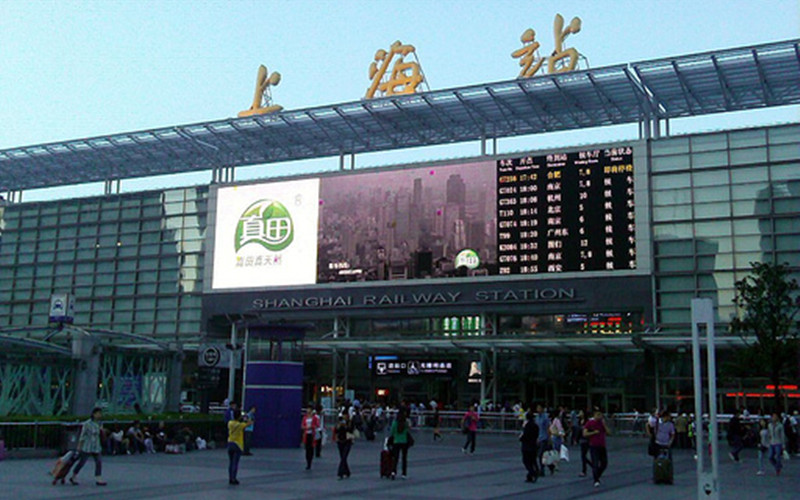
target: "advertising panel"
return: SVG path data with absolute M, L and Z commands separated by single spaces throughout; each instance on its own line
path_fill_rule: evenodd
M 312 284 L 316 282 L 317 234 L 319 207 L 319 179 L 306 179 L 284 182 L 219 188 L 217 195 L 217 213 L 215 233 L 212 287 L 218 289 Z
M 321 187 L 319 269 L 319 282 L 362 281 L 461 276 L 493 273 L 480 262 L 494 264 L 496 260 L 495 208 L 496 198 L 495 161 L 368 173 L 322 179 Z M 470 258 L 464 260 L 470 264 L 456 267 L 457 257 L 466 251 Z

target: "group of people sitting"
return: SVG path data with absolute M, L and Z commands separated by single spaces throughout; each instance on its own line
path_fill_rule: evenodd
M 148 425 L 142 426 L 139 420 L 134 420 L 128 428 L 124 430 L 120 424 L 115 424 L 111 429 L 103 428 L 101 435 L 101 441 L 103 445 L 103 452 L 108 455 L 147 453 L 153 453 L 169 451 L 174 446 L 179 446 L 182 451 L 189 451 L 206 447 L 205 441 L 195 435 L 189 427 L 181 424 L 168 428 L 164 421 L 160 421 L 156 427 Z

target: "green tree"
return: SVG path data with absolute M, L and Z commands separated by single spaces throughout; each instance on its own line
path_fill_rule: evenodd
M 790 278 L 788 265 L 751 262 L 752 270 L 750 275 L 735 283 L 735 296 L 733 300 L 738 310 L 738 316 L 730 322 L 731 332 L 741 335 L 748 345 L 741 359 L 747 359 L 752 375 L 768 377 L 774 386 L 775 410 L 780 412 L 781 390 L 781 381 L 796 368 L 798 358 L 797 353 L 798 325 L 795 318 L 800 310 L 800 298 L 796 295 L 799 287 L 796 280 Z

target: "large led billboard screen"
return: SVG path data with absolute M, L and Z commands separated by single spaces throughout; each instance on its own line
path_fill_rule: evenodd
M 319 210 L 319 179 L 306 179 L 276 183 L 237 186 L 220 188 L 217 193 L 212 289 L 219 289 L 312 284 L 316 282 L 317 252 L 317 234 Z
M 444 165 L 351 173 L 310 179 L 219 188 L 216 201 L 212 289 L 237 289 L 354 281 L 374 281 L 636 269 L 633 151 L 629 146 L 564 153 Z

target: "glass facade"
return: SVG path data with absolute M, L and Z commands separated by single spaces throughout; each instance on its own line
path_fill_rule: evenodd
M 196 337 L 207 328 L 201 324 L 208 186 L 194 187 L 87 198 L 0 205 L 0 327 L 42 326 L 46 321 L 52 293 L 73 293 L 76 299 L 76 324 L 148 335 L 161 339 Z M 650 233 L 653 239 L 654 306 L 657 326 L 688 331 L 691 297 L 711 297 L 718 306 L 718 321 L 725 323 L 733 312 L 734 282 L 748 274 L 751 261 L 789 262 L 797 279 L 800 268 L 800 124 L 653 139 L 650 143 L 648 185 L 651 213 Z M 449 317 L 444 307 L 426 318 L 399 320 L 379 318 L 354 321 L 352 334 L 364 337 L 481 335 L 481 317 Z M 566 333 L 592 332 L 597 319 L 531 315 L 496 317 L 499 333 L 531 332 L 541 328 L 556 332 L 560 320 Z M 642 319 L 634 316 L 599 333 L 630 333 Z M 320 333 L 330 332 L 327 320 Z
M 656 321 L 661 326 L 687 328 L 690 322 L 690 298 L 711 297 L 717 307 L 718 321 L 726 323 L 735 311 L 733 303 L 735 281 L 748 276 L 752 261 L 787 263 L 794 269 L 793 277 L 800 280 L 800 140 L 800 125 L 767 127 L 652 140 L 650 186 L 652 205 L 652 228 L 655 256 Z
M 189 336 L 194 337 L 200 334 L 202 274 L 208 187 L 202 186 L 144 193 L 21 204 L 7 204 L 2 214 L 3 228 L 0 238 L 0 327 L 39 326 L 47 322 L 50 296 L 55 293 L 73 293 L 76 300 L 75 321 L 77 325 L 141 334 L 163 339 Z

